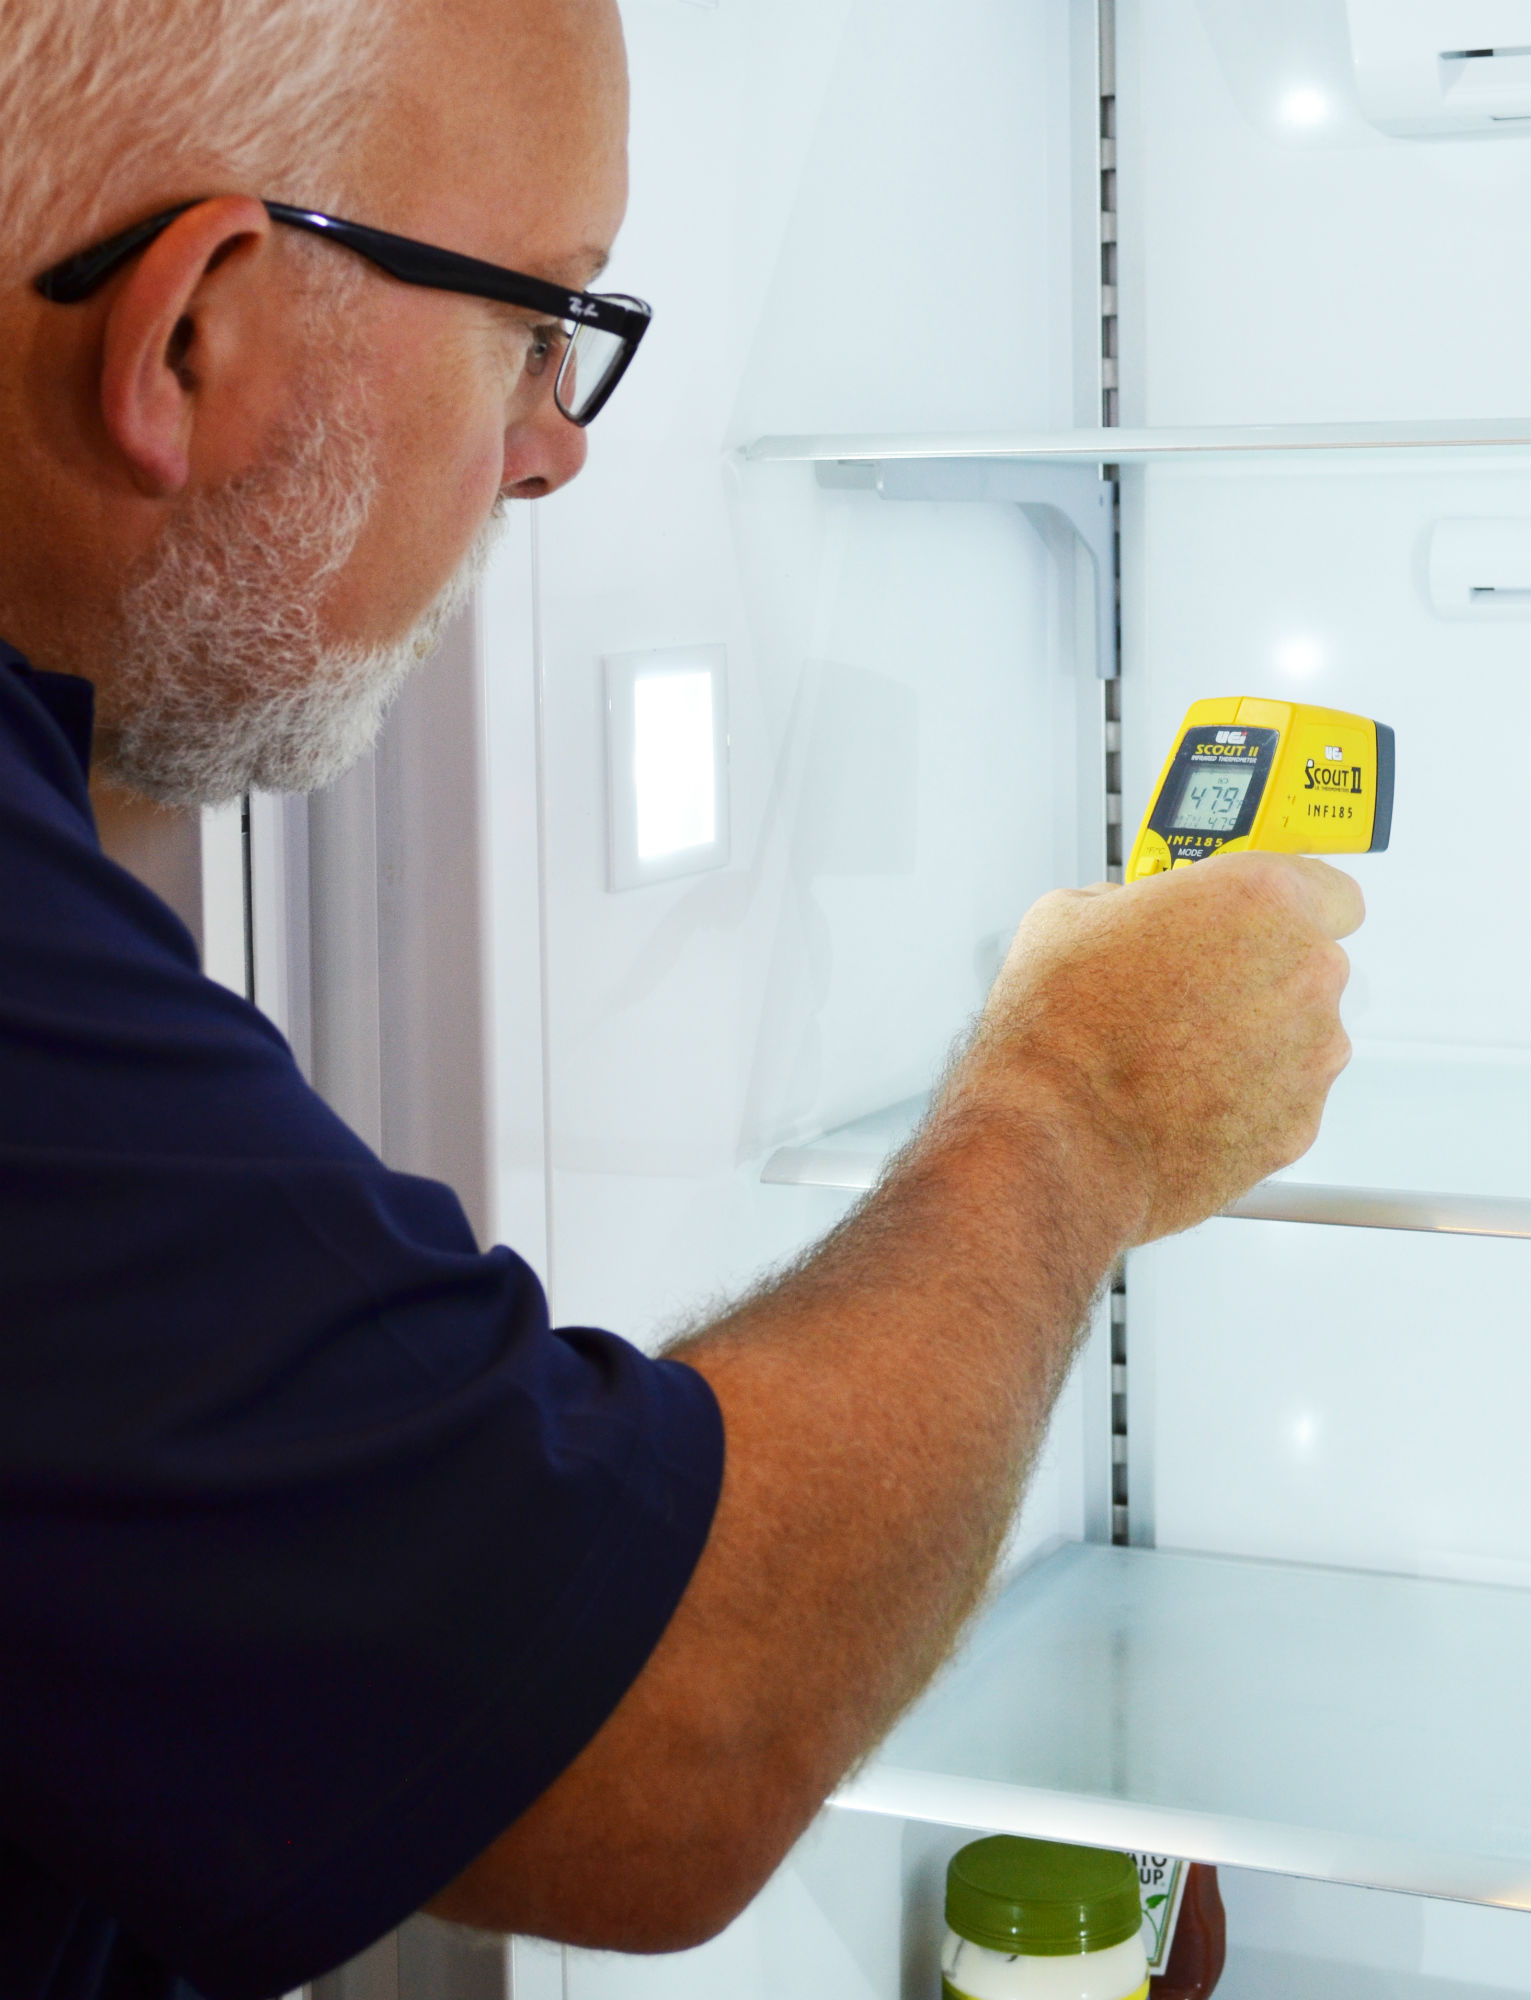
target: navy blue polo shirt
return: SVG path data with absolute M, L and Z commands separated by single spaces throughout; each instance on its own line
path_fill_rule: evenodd
M 456 1198 L 443 1186 L 388 1171 L 304 1083 L 282 1038 L 252 1006 L 202 976 L 191 937 L 165 905 L 100 853 L 86 788 L 92 689 L 80 679 L 35 672 L 0 645 L 0 1995 L 5 2000 L 254 2000 L 284 1991 L 355 1953 L 443 1888 L 558 1776 L 614 1708 L 661 1635 L 705 1543 L 722 1475 L 722 1421 L 704 1379 L 597 1330 L 551 1330 L 537 1279 L 507 1248 L 480 1254 Z

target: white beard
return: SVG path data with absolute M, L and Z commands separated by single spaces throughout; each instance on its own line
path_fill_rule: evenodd
M 298 419 L 260 466 L 197 498 L 172 520 L 126 591 L 101 712 L 100 764 L 119 785 L 166 804 L 217 804 L 251 789 L 306 793 L 334 780 L 371 746 L 406 675 L 433 651 L 444 625 L 464 603 L 497 538 L 503 509 L 498 505 L 455 574 L 411 631 L 384 647 L 324 643 L 317 614 L 325 585 L 342 569 L 356 545 L 376 494 L 375 455 L 363 427 L 331 397 L 332 408 Z

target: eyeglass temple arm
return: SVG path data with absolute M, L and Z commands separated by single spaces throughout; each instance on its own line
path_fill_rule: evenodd
M 45 271 L 34 280 L 34 289 L 51 302 L 66 304 L 82 302 L 101 288 L 128 260 L 197 203 L 189 201 L 135 224 L 104 242 L 69 257 Z
M 336 240 L 404 282 L 501 297 L 561 316 L 615 326 L 635 345 L 646 328 L 650 309 L 640 301 L 585 295 L 425 245 L 308 210 L 268 201 L 264 205 L 273 220 Z M 34 289 L 51 302 L 71 305 L 88 299 L 140 250 L 199 202 L 190 200 L 144 220 L 52 266 L 33 280 Z M 513 295 L 498 282 L 513 276 L 516 282 Z

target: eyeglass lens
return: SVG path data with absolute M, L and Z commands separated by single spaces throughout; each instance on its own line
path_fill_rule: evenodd
M 574 329 L 557 378 L 555 399 L 565 415 L 577 423 L 598 404 L 607 386 L 624 365 L 629 345 L 622 335 L 580 323 Z

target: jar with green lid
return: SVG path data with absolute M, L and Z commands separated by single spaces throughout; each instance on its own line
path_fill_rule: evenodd
M 1147 2000 L 1149 1990 L 1137 1867 L 1129 1854 L 1005 1836 L 993 1836 L 966 1845 L 948 1866 L 946 1897 L 947 1934 L 942 1954 L 943 2000 Z

